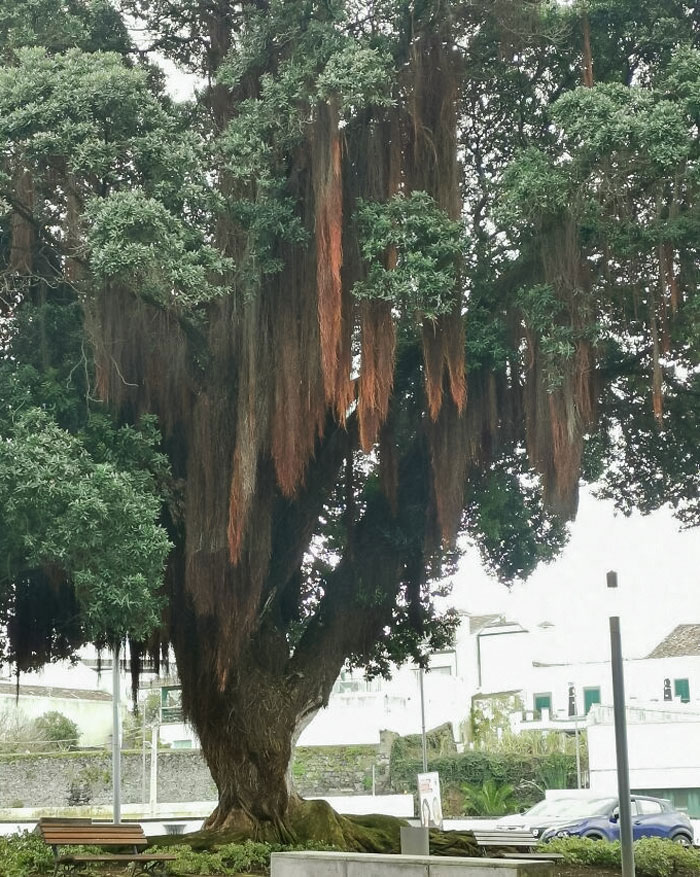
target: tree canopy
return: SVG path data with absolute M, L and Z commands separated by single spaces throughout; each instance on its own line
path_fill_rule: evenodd
M 456 619 L 435 606 L 456 556 L 455 538 L 467 532 L 488 567 L 506 581 L 525 576 L 563 546 L 583 476 L 626 511 L 672 503 L 686 525 L 700 520 L 698 317 L 700 42 L 698 4 L 668 0 L 578 0 L 574 3 L 449 0 L 249 0 L 202 3 L 159 0 L 6 0 L 0 13 L 0 277 L 0 393 L 1 654 L 24 670 L 90 641 L 102 644 L 129 637 L 134 662 L 173 643 L 183 686 L 183 705 L 197 730 L 221 797 L 212 827 L 266 825 L 287 837 L 291 802 L 286 776 L 293 738 L 325 702 L 346 660 L 378 671 L 448 643 Z M 158 57 L 199 78 L 195 98 L 178 104 L 169 97 Z

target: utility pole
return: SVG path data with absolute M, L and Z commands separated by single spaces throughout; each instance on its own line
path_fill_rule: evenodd
M 579 742 L 578 713 L 576 699 L 576 694 L 575 685 L 572 681 L 569 685 L 569 699 L 568 710 L 569 716 L 573 718 L 574 722 L 575 742 L 577 777 L 577 788 L 581 790 L 581 768 Z
M 113 712 L 112 735 L 112 761 L 113 783 L 113 824 L 121 824 L 121 774 L 120 751 L 120 689 L 119 666 L 119 657 L 120 643 L 116 641 L 113 647 L 112 682 L 112 698 Z
M 146 775 L 147 753 L 146 730 L 146 704 L 145 700 L 142 709 L 142 802 L 145 808 L 147 801 L 147 782 Z
M 419 671 L 420 705 L 421 707 L 421 731 L 422 753 L 423 773 L 427 773 L 428 766 L 427 763 L 427 748 L 426 733 L 425 714 L 424 691 L 424 670 L 420 666 Z
M 619 615 L 609 617 L 614 720 L 617 764 L 617 773 L 619 804 L 619 818 L 622 861 L 622 877 L 635 877 L 629 774 L 623 666 Z M 617 589 L 617 573 L 611 570 L 607 575 L 607 587 L 613 589 Z
M 155 817 L 157 808 L 157 771 L 158 749 L 158 726 L 156 722 L 152 725 L 150 775 L 150 815 Z

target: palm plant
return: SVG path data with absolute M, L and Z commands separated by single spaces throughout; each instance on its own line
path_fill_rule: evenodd
M 492 778 L 487 780 L 479 787 L 464 783 L 461 788 L 464 795 L 464 808 L 466 813 L 470 815 L 492 817 L 502 816 L 514 807 L 514 787 L 509 784 L 499 784 Z

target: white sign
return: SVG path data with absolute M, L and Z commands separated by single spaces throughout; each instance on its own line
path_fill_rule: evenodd
M 435 772 L 418 774 L 418 790 L 421 825 L 425 827 L 442 829 L 443 821 L 441 802 L 439 774 Z

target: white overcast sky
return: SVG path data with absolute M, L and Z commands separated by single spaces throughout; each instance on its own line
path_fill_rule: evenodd
M 510 591 L 482 570 L 476 550 L 469 551 L 456 575 L 451 602 L 458 608 L 475 613 L 505 613 L 508 618 L 531 628 L 544 620 L 556 625 L 556 636 L 548 636 L 558 654 L 543 655 L 544 660 L 593 660 L 609 658 L 609 615 L 620 614 L 623 648 L 626 657 L 643 657 L 676 625 L 682 623 L 700 623 L 700 529 L 682 530 L 669 511 L 663 510 L 648 516 L 634 515 L 629 518 L 615 512 L 612 503 L 594 499 L 589 491 L 583 490 L 577 520 L 573 523 L 570 542 L 557 560 L 536 570 L 527 582 L 515 584 Z M 607 570 L 616 570 L 618 574 L 618 594 L 606 588 Z

